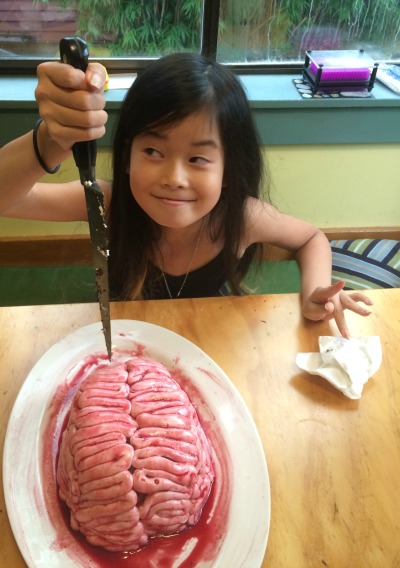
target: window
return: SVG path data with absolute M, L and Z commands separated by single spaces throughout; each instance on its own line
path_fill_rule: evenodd
M 122 1 L 100 0 L 51 0 L 0 0 L 0 47 L 4 56 L 15 57 L 54 57 L 58 50 L 59 39 L 67 35 L 79 35 L 88 40 L 93 56 L 108 58 L 114 57 L 135 58 L 159 56 L 172 51 L 193 50 L 199 51 L 201 46 L 202 0 L 157 0 L 150 2 L 139 0 Z
M 88 41 L 92 56 L 109 60 L 108 67 L 134 69 L 143 59 L 160 56 L 171 51 L 203 51 L 217 57 L 219 61 L 251 68 L 303 63 L 306 49 L 364 49 L 377 61 L 400 61 L 400 3 L 396 0 L 170 0 L 154 0 L 148 3 L 141 0 L 120 1 L 104 0 L 0 0 L 0 56 L 2 67 L 7 69 L 30 66 L 33 70 L 41 59 L 58 58 L 58 41 L 64 35 L 80 35 Z
M 248 0 L 244 2 L 236 0 L 221 0 L 220 31 L 218 42 L 218 59 L 227 62 L 304 62 L 305 50 L 364 49 L 374 60 L 400 60 L 400 2 L 394 0 Z

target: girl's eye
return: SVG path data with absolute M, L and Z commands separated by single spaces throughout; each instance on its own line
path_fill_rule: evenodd
M 192 163 L 199 164 L 204 164 L 208 163 L 208 160 L 206 158 L 197 156 L 193 156 L 195 157 L 190 158 L 190 162 Z
M 155 148 L 147 147 L 149 148 L 145 148 L 144 151 L 148 156 L 155 157 L 160 157 L 161 155 L 161 153 L 157 150 Z

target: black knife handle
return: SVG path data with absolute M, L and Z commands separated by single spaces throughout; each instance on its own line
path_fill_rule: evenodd
M 60 50 L 61 61 L 85 72 L 87 68 L 89 53 L 87 44 L 82 38 L 76 37 L 64 37 L 60 42 L 59 46 Z M 75 162 L 79 170 L 82 183 L 86 181 L 95 181 L 95 170 L 97 150 L 96 140 L 74 143 L 72 150 Z
M 62 62 L 70 65 L 85 72 L 87 70 L 89 53 L 87 44 L 82 38 L 76 37 L 65 37 L 60 40 L 60 54 Z

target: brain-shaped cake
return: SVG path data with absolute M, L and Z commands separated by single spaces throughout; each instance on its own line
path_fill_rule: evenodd
M 68 423 L 62 437 L 57 472 L 60 497 L 69 507 L 71 527 L 85 535 L 88 542 L 110 551 L 132 551 L 145 545 L 151 536 L 175 534 L 195 524 L 209 495 L 214 477 L 209 445 L 195 410 L 186 394 L 164 366 L 154 361 L 136 358 L 120 364 L 102 364 L 96 367 L 82 383 L 73 401 Z

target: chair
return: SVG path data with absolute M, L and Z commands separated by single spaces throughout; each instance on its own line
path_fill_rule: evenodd
M 400 241 L 388 239 L 354 239 L 350 240 L 334 240 L 330 241 L 332 252 L 332 283 L 342 279 L 346 280 L 345 290 L 355 290 L 383 288 L 395 288 L 400 287 Z

